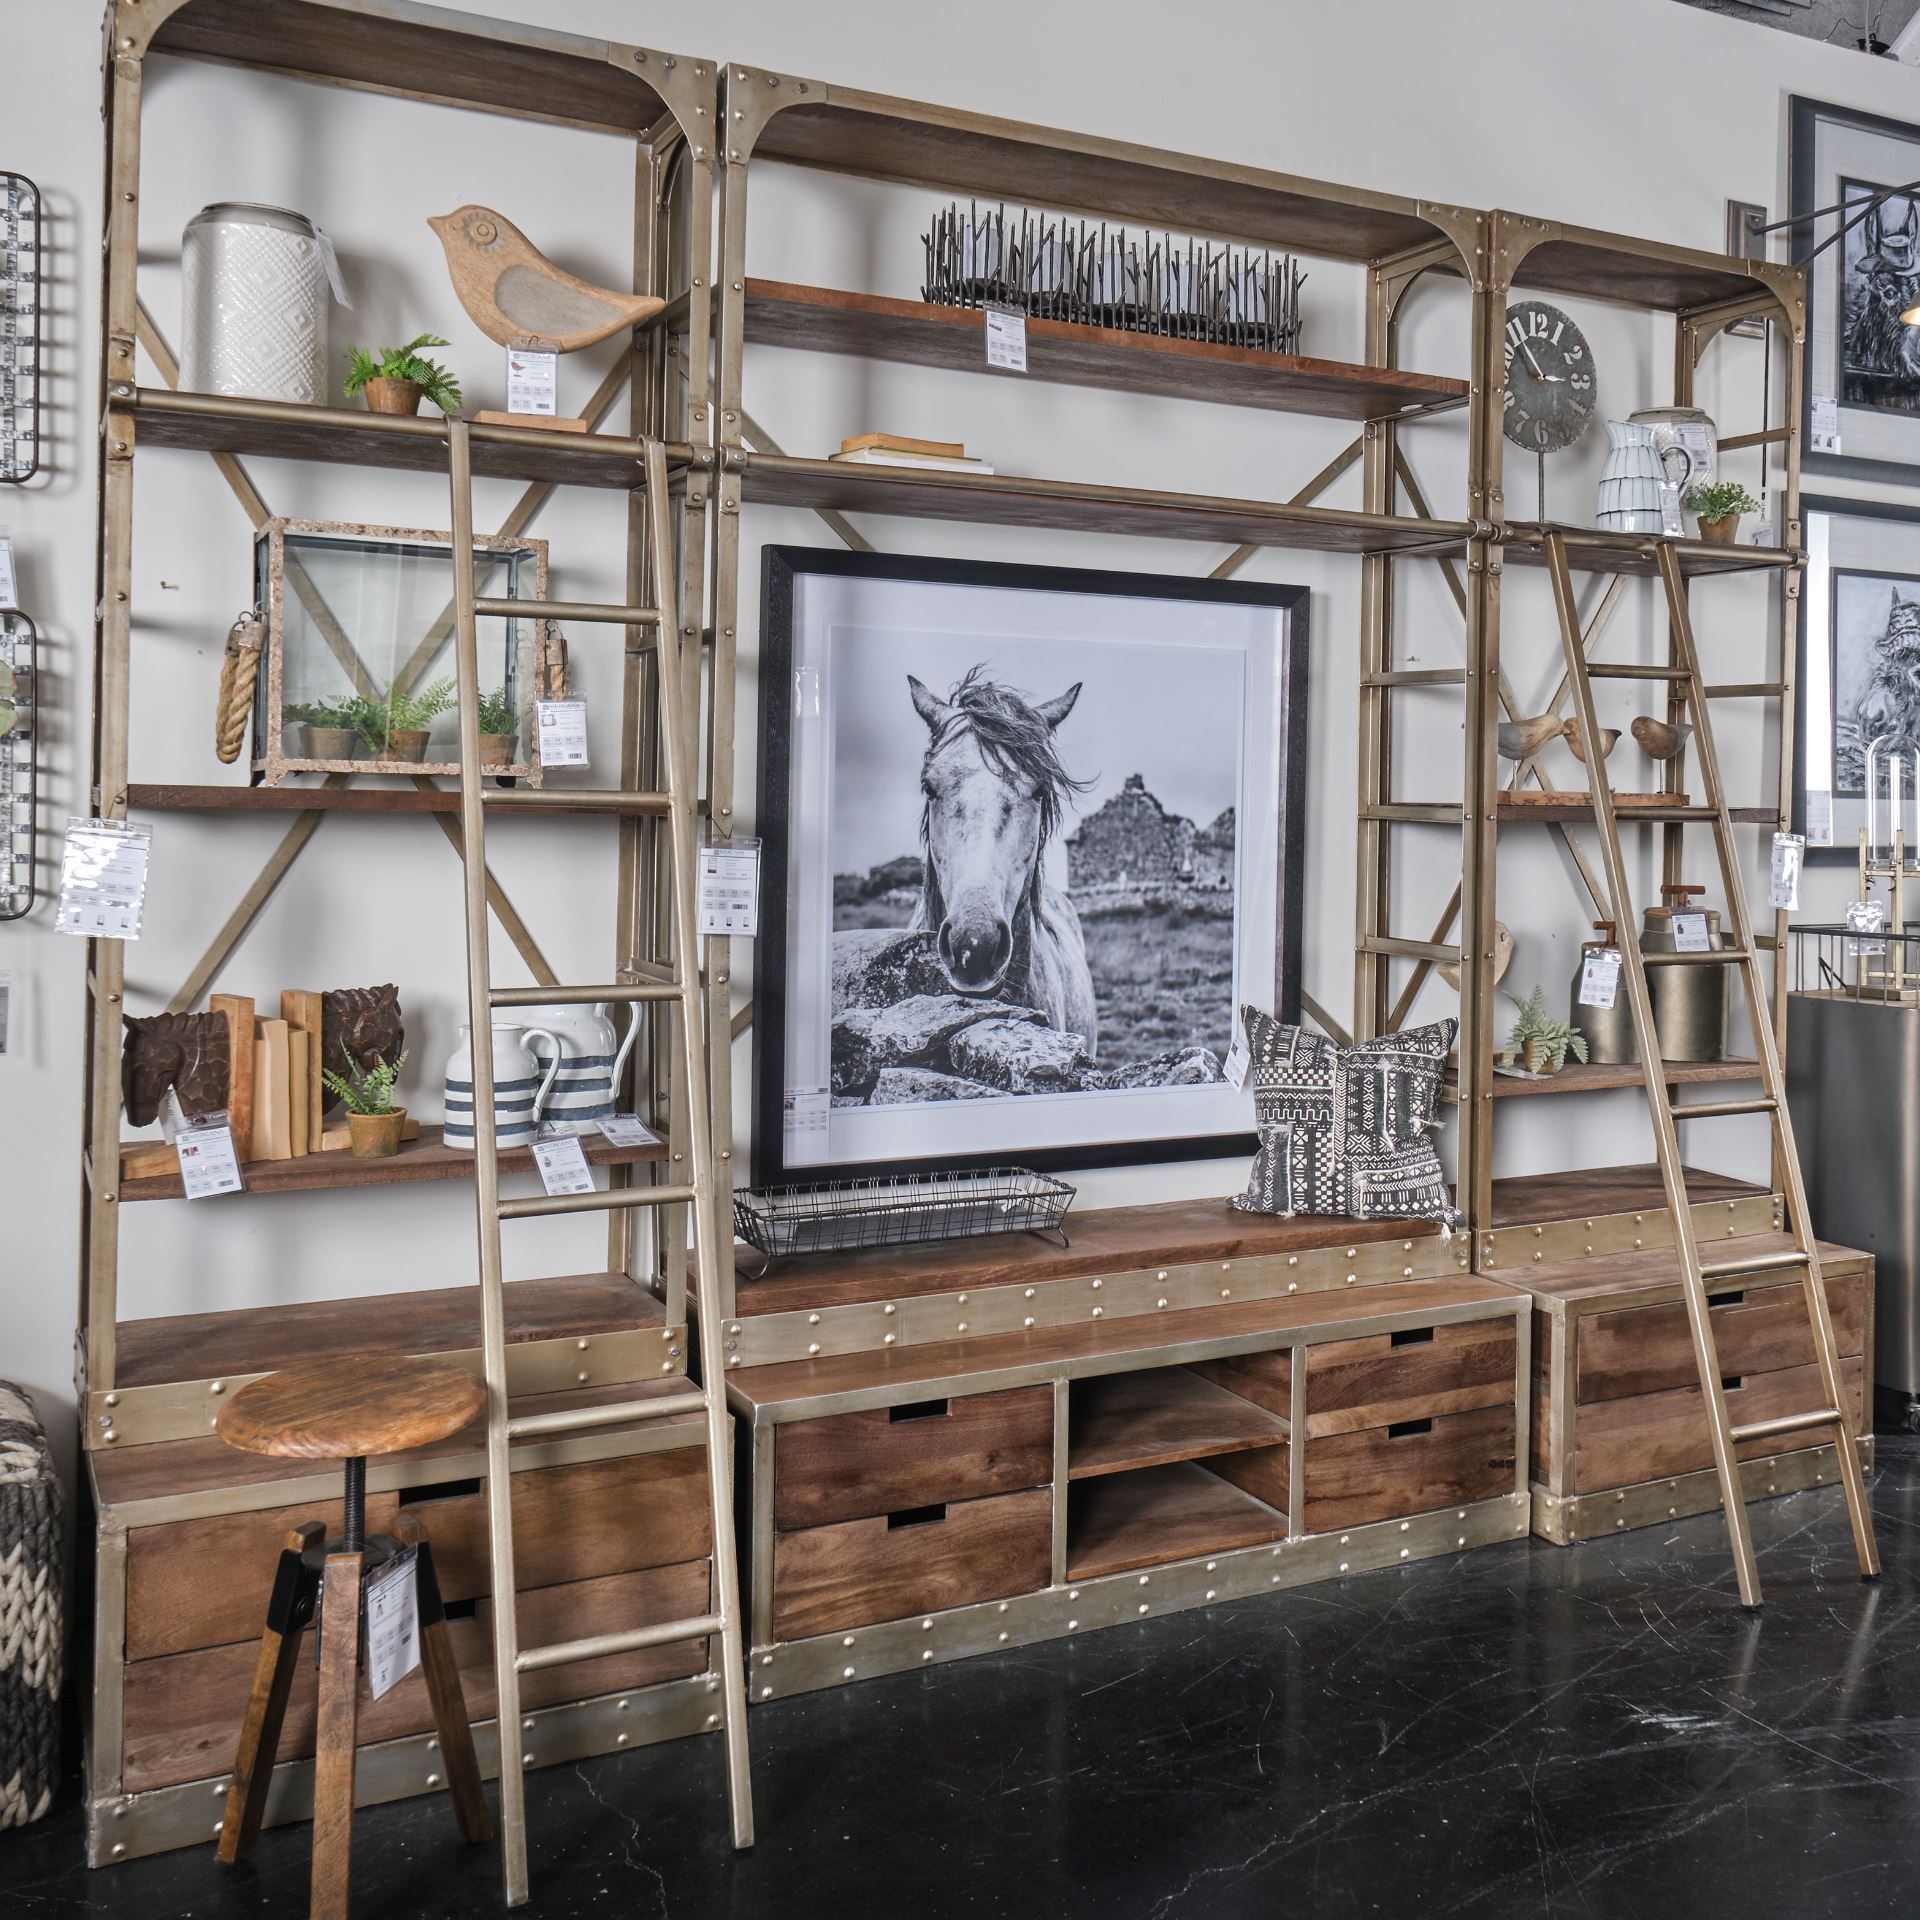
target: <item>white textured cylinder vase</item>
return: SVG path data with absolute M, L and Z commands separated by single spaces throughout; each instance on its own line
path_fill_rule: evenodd
M 244 203 L 218 203 L 202 209 L 188 224 L 182 242 L 183 313 L 181 383 L 187 390 L 311 405 L 325 404 L 328 394 L 328 308 L 339 281 L 330 243 L 308 217 L 290 210 Z

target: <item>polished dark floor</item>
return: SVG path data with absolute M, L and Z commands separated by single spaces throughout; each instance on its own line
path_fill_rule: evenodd
M 1754 1510 L 1768 1605 L 1757 1617 L 1737 1609 L 1719 1519 L 1706 1517 L 1569 1550 L 1519 1543 L 774 1704 L 752 1714 L 760 1844 L 739 1858 L 726 1845 L 719 1743 L 682 1743 L 529 1776 L 535 1915 L 1032 1920 L 1238 1920 L 1238 1916 L 1594 1916 L 1599 1920 L 1911 1915 L 1920 1878 L 1920 1534 L 1920 1441 L 1884 1435 L 1874 1493 L 1886 1578 L 1860 1583 L 1838 1493 L 1802 1494 Z M 305 1912 L 306 1828 L 270 1831 L 242 1870 L 221 1871 L 207 1848 L 93 1873 L 81 1866 L 78 1810 L 69 1803 L 39 1827 L 0 1838 L 0 1915 L 160 1919 Z M 499 1910 L 492 1850 L 460 1848 L 445 1804 L 419 1800 L 363 1813 L 356 1828 L 360 1916 L 484 1916 Z

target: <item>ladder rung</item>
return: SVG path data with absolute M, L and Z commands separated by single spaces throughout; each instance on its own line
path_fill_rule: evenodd
M 639 1401 L 625 1401 L 508 1418 L 507 1435 L 510 1440 L 575 1431 L 623 1423 L 630 1420 L 653 1420 L 706 1409 L 706 1395 L 698 1390 Z
M 1721 1102 L 1707 1102 L 1673 1105 L 1671 1110 L 1676 1120 L 1733 1117 L 1771 1113 L 1777 1110 L 1778 1102 L 1771 1098 Z
M 565 810 L 660 814 L 668 812 L 671 800 L 666 793 L 636 790 L 568 788 L 483 787 L 482 802 L 509 807 L 516 811 L 528 807 L 549 807 Z
M 493 1008 L 558 1004 L 573 1005 L 606 1002 L 664 1002 L 678 999 L 682 991 L 678 983 L 649 983 L 579 986 L 539 986 L 490 989 L 489 1000 Z
M 1829 1407 L 1798 1415 L 1788 1415 L 1729 1427 L 1729 1437 L 1736 1443 L 1780 1436 L 1809 1428 L 1845 1425 L 1844 1416 Z
M 1462 958 L 1460 948 L 1431 942 L 1387 936 L 1366 936 L 1356 943 L 1362 952 L 1424 960 L 1457 966 Z
M 1667 665 L 1641 665 L 1630 663 L 1612 663 L 1590 662 L 1587 667 L 1588 677 L 1594 679 L 1649 680 L 1660 681 L 1684 681 L 1691 677 L 1689 670 L 1683 667 Z
M 1701 806 L 1683 806 L 1641 805 L 1621 806 L 1616 802 L 1616 822 L 1622 826 L 1635 822 L 1660 824 L 1693 822 L 1706 823 L 1715 821 L 1719 816 L 1714 808 Z
M 1361 687 L 1386 689 L 1409 687 L 1464 686 L 1466 677 L 1464 667 L 1446 669 L 1394 670 L 1362 675 L 1360 681 Z
M 597 1659 L 710 1636 L 722 1632 L 724 1623 L 720 1616 L 710 1614 L 520 1651 L 514 1660 L 516 1672 L 527 1673 L 581 1661 Z
M 1803 1268 L 1809 1264 L 1808 1255 L 1796 1249 L 1777 1253 L 1701 1263 L 1702 1278 L 1709 1281 L 1738 1276 Z
M 1360 819 L 1391 824 L 1424 824 L 1459 826 L 1463 821 L 1463 808 L 1459 804 L 1390 802 L 1362 806 L 1359 810 Z
M 1671 966 L 1733 964 L 1752 960 L 1757 957 L 1752 951 L 1728 947 L 1704 951 L 1644 952 L 1640 956 L 1644 966 Z
M 1778 680 L 1746 683 L 1719 683 L 1705 685 L 1702 690 L 1705 697 L 1711 699 L 1741 697 L 1780 697 L 1787 691 L 1785 683 Z
M 553 620 L 626 625 L 658 625 L 661 615 L 657 608 L 625 606 L 586 602 L 481 598 L 474 602 L 476 616 L 498 616 L 510 618 L 540 617 Z
M 582 1212 L 662 1206 L 692 1202 L 696 1196 L 691 1185 L 597 1189 L 591 1193 L 540 1196 L 500 1202 L 498 1209 L 499 1219 L 506 1220 Z

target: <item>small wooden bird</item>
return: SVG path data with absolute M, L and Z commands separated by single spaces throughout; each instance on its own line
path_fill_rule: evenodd
M 442 242 L 455 292 L 472 320 L 496 343 L 521 350 L 562 353 L 584 349 L 623 329 L 640 325 L 666 305 L 661 298 L 618 293 L 586 282 L 552 264 L 509 220 L 494 210 L 471 204 L 427 221 Z

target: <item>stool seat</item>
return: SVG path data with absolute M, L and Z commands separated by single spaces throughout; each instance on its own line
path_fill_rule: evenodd
M 398 1453 L 449 1438 L 472 1423 L 485 1409 L 485 1388 L 469 1372 L 449 1364 L 400 1356 L 370 1354 L 291 1366 L 250 1383 L 225 1404 L 216 1420 L 220 1438 L 236 1450 L 278 1457 L 313 1459 L 353 1459 Z

